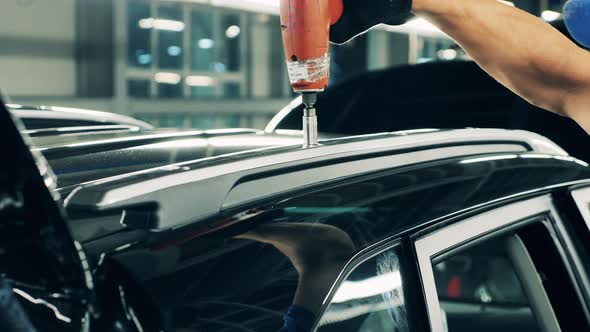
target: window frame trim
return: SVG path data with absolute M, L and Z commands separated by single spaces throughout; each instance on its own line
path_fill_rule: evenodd
M 590 231 L 590 187 L 582 188 L 571 190 L 571 195 L 574 200 L 575 204 L 580 212 L 589 231 Z
M 416 251 L 418 268 L 422 281 L 422 285 L 428 318 L 432 331 L 443 332 L 444 328 L 432 265 L 432 258 L 472 241 L 510 227 L 539 215 L 545 214 L 553 218 L 557 217 L 550 194 L 507 205 L 463 220 L 423 236 L 414 241 L 414 247 Z
M 573 239 L 578 235 L 570 233 L 558 213 L 553 221 L 557 239 L 563 247 L 571 248 L 570 252 L 565 252 L 566 257 L 569 259 L 568 264 L 574 275 L 578 281 L 578 292 L 580 292 L 584 303 L 584 310 L 590 323 L 590 276 L 585 264 L 582 260 Z M 590 187 L 583 187 L 579 188 L 573 188 L 568 192 L 574 203 L 575 208 L 580 214 L 586 227 L 586 231 L 590 232 Z

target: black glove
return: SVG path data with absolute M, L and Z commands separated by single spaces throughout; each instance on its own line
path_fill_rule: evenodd
M 343 14 L 339 21 L 331 27 L 330 36 L 330 42 L 337 44 L 343 44 L 358 35 L 377 25 L 382 23 L 390 25 L 400 25 L 406 23 L 413 15 L 411 12 L 412 4 L 412 0 L 343 0 L 343 5 L 344 9 Z

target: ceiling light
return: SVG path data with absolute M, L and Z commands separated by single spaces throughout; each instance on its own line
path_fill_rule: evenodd
M 203 87 L 212 86 L 215 84 L 215 80 L 213 77 L 207 76 L 190 76 L 186 77 L 186 84 L 190 86 Z
M 154 79 L 157 83 L 164 84 L 176 84 L 180 83 L 181 79 L 180 75 L 175 73 L 159 72 L 154 75 Z
M 169 46 L 167 50 L 168 55 L 173 56 L 179 56 L 182 52 L 182 48 L 178 46 Z
M 226 37 L 230 39 L 233 39 L 239 36 L 241 32 L 241 31 L 240 27 L 236 25 L 231 25 L 233 26 L 228 27 L 225 33 Z
M 512 7 L 515 7 L 515 4 L 512 2 L 511 1 L 497 0 L 499 2 Z
M 457 58 L 458 53 L 456 50 L 452 49 L 445 49 L 437 52 L 437 54 L 440 59 L 447 60 L 453 60 Z
M 279 13 L 279 1 L 275 0 L 210 0 L 211 5 L 221 7 L 225 7 L 238 9 L 262 13 L 278 15 Z
M 137 60 L 139 64 L 146 65 L 151 63 L 152 58 L 150 54 L 141 54 L 137 56 Z
M 183 22 L 174 20 L 161 19 L 147 18 L 139 20 L 138 24 L 140 28 L 145 29 L 153 29 L 169 31 L 180 32 L 185 29 L 185 25 Z
M 204 49 L 209 49 L 213 48 L 214 44 L 214 42 L 213 40 L 208 38 L 204 38 L 199 40 L 198 43 L 199 48 Z
M 548 22 L 552 22 L 560 18 L 561 17 L 561 13 L 554 11 L 548 10 L 546 10 L 541 13 L 541 17 L 544 21 Z

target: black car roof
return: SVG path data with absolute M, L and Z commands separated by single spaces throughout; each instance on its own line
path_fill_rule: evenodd
M 137 127 L 141 129 L 154 129 L 154 127 L 143 121 L 124 115 L 107 112 L 74 108 L 51 106 L 26 106 L 14 104 L 8 104 L 7 107 L 12 114 L 27 123 L 27 119 L 52 120 L 58 121 L 60 120 L 84 123 L 90 125 L 90 124 L 103 125 L 124 125 Z M 48 128 L 46 125 L 42 127 Z
M 108 132 L 100 131 L 96 132 L 88 131 L 79 133 L 33 137 L 32 140 L 34 146 L 33 149 L 42 153 L 47 158 L 59 157 L 61 158 L 73 155 L 78 155 L 106 151 L 111 151 L 118 148 L 131 147 L 149 144 L 193 138 L 205 138 L 223 136 L 251 134 L 259 133 L 258 131 L 250 129 L 225 129 L 223 130 L 164 130 L 142 131 L 114 131 Z
M 403 167 L 415 164 L 452 158 L 491 154 L 503 154 L 500 158 L 518 158 L 519 153 L 533 152 L 561 158 L 570 163 L 581 162 L 570 157 L 560 148 L 548 140 L 535 134 L 520 131 L 466 129 L 442 131 L 433 130 L 372 135 L 323 141 L 323 146 L 311 149 L 302 149 L 300 145 L 266 148 L 208 158 L 156 168 L 96 181 L 82 186 L 71 192 L 65 200 L 66 207 L 71 211 L 104 211 L 128 208 L 132 206 L 152 203 L 158 205 L 157 220 L 152 227 L 157 229 L 167 229 L 177 227 L 212 216 L 223 210 L 228 210 L 247 203 L 303 187 L 383 170 Z M 189 204 L 181 198 L 195 198 L 197 202 Z
M 91 132 L 37 137 L 33 137 L 33 150 L 42 153 L 48 161 L 57 176 L 58 191 L 62 194 L 66 194 L 79 185 L 93 181 L 164 166 L 239 152 L 269 147 L 300 144 L 300 137 L 289 135 L 263 135 L 259 131 L 248 129 L 226 129 L 222 130 L 194 131 L 143 131 Z

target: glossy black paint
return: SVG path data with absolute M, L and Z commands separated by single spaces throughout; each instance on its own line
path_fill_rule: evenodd
M 197 318 L 214 321 L 225 314 L 227 326 L 238 323 L 246 317 L 258 317 L 257 321 L 245 325 L 252 330 L 266 331 L 280 320 L 280 316 L 252 312 L 231 316 L 235 309 L 230 303 L 236 303 L 253 308 L 262 307 L 278 313 L 289 305 L 290 297 L 276 294 L 292 294 L 294 277 L 281 256 L 258 245 L 231 239 L 261 223 L 319 223 L 333 225 L 347 232 L 359 250 L 369 248 L 384 239 L 395 239 L 433 225 L 442 223 L 450 217 L 468 213 L 492 201 L 529 192 L 537 190 L 536 195 L 547 192 L 547 187 L 564 185 L 578 181 L 590 184 L 590 170 L 574 162 L 555 159 L 538 159 L 515 158 L 466 164 L 463 159 L 449 160 L 414 166 L 313 187 L 301 192 L 295 192 L 230 211 L 210 220 L 208 224 L 164 232 L 152 233 L 137 239 L 143 243 L 129 250 L 113 254 L 113 258 L 128 269 L 153 298 L 157 298 L 162 315 L 172 320 L 166 323 L 179 328 L 194 323 Z M 210 330 L 223 330 L 214 325 L 197 325 Z M 266 267 L 275 267 L 272 272 L 259 274 Z M 216 302 L 215 308 L 203 309 L 211 301 Z M 109 241 L 103 239 L 87 243 L 95 245 Z M 250 211 L 250 218 L 244 218 L 245 211 Z M 240 275 L 240 280 L 230 279 L 236 274 Z M 195 311 L 185 311 L 192 306 Z M 232 272 L 227 276 L 229 266 Z M 283 280 L 291 281 L 282 285 Z
M 64 212 L 56 202 L 49 190 L 54 184 L 51 172 L 42 156 L 31 154 L 17 127 L 0 100 L 0 141 L 3 157 L 11 161 L 0 164 L 0 278 L 6 280 L 15 291 L 29 315 L 34 326 L 42 326 L 51 330 L 68 331 L 79 331 L 87 324 L 94 305 L 94 285 L 82 247 L 76 246 L 69 232 Z M 46 305 L 31 300 L 40 299 L 57 307 L 58 312 L 65 317 L 59 317 Z
M 36 140 L 34 144 L 48 159 L 68 157 L 93 153 L 106 152 L 114 150 L 168 142 L 181 141 L 184 139 L 205 139 L 218 136 L 233 136 L 242 134 L 255 134 L 257 131 L 247 130 L 242 130 L 238 131 L 232 131 L 216 133 L 210 133 L 203 131 L 176 131 L 172 132 L 166 131 L 162 132 L 152 131 L 112 133 L 84 133 L 76 135 L 70 135 L 52 136 Z M 173 148 L 176 145 L 173 143 L 168 146 Z
M 248 130 L 213 133 L 200 132 L 187 136 L 182 133 L 173 133 L 156 138 L 142 139 L 145 133 L 130 133 L 69 135 L 65 137 L 53 137 L 41 139 L 36 139 L 32 141 L 48 160 L 53 170 L 58 176 L 58 186 L 60 193 L 66 194 L 79 184 L 110 177 L 185 162 L 192 161 L 279 145 L 298 145 L 299 139 L 289 136 L 272 135 L 264 136 Z M 83 146 L 72 146 L 73 143 L 89 143 Z M 118 142 L 103 142 L 117 138 Z
M 158 331 L 164 329 L 186 329 L 214 331 L 276 331 L 282 322 L 282 315 L 290 303 L 297 283 L 297 274 L 285 257 L 266 245 L 234 239 L 239 235 L 263 223 L 295 223 L 332 225 L 346 232 L 354 242 L 357 251 L 371 251 L 385 243 L 400 242 L 404 258 L 401 263 L 404 278 L 412 278 L 404 284 L 404 292 L 408 292 L 412 332 L 426 329 L 424 305 L 419 292 L 420 285 L 409 237 L 425 229 L 443 225 L 453 218 L 509 201 L 562 189 L 572 185 L 590 185 L 590 170 L 579 161 L 572 158 L 525 153 L 497 153 L 493 154 L 447 159 L 393 168 L 389 170 L 367 174 L 360 169 L 358 175 L 326 181 L 320 176 L 310 185 L 267 197 L 262 196 L 226 207 L 220 213 L 185 227 L 149 232 L 150 227 L 125 222 L 135 214 L 158 208 L 158 204 L 130 207 L 124 211 L 109 211 L 103 215 L 88 215 L 70 220 L 69 225 L 76 239 L 82 241 L 99 292 L 93 329 L 103 331 Z M 197 168 L 300 150 L 298 145 L 279 147 L 263 140 L 280 136 L 241 135 L 237 136 L 219 135 L 204 137 L 150 141 L 97 142 L 88 137 L 89 146 L 74 147 L 66 157 L 48 155 L 58 174 L 60 191 L 66 193 L 79 184 L 184 161 Z M 319 165 L 302 162 L 280 170 L 241 178 L 236 184 L 255 183 L 266 176 L 300 171 L 301 176 L 318 169 Z M 46 147 L 67 146 L 72 137 L 54 137 L 55 146 L 46 141 Z M 172 190 L 169 194 L 188 204 L 194 204 L 197 197 L 180 195 Z M 157 172 L 131 177 L 131 181 L 147 176 L 162 176 Z M 360 160 L 376 156 L 369 154 L 349 157 Z M 284 141 L 298 142 L 298 138 L 288 137 Z M 164 168 L 159 172 L 178 172 Z M 352 138 L 360 141 L 368 138 Z

